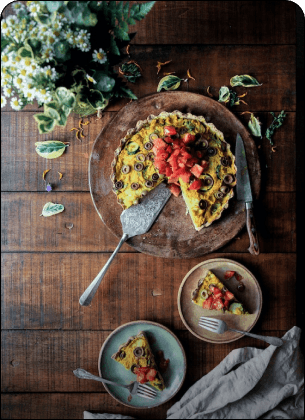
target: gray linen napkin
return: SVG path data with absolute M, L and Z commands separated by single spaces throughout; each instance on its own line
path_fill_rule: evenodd
M 233 350 L 219 365 L 193 385 L 185 394 L 180 401 L 175 404 L 167 411 L 167 419 L 295 419 L 304 419 L 304 373 L 303 358 L 298 345 L 301 331 L 298 327 L 294 327 L 283 336 L 284 344 L 280 347 L 270 346 L 264 350 L 249 347 Z M 128 419 L 133 418 L 114 414 L 94 414 L 84 411 L 84 419 Z

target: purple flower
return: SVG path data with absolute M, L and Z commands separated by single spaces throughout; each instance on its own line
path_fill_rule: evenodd
M 48 192 L 52 191 L 52 187 L 50 183 L 48 183 L 46 187 L 46 189 Z

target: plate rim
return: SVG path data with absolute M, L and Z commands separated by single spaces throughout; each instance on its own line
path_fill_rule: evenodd
M 187 368 L 187 361 L 185 351 L 179 339 L 173 332 L 163 325 L 159 323 L 153 321 L 141 320 L 136 320 L 138 321 L 133 321 L 123 324 L 115 329 L 106 339 L 103 344 L 100 350 L 98 360 L 98 368 L 99 376 L 102 377 L 100 368 L 101 364 L 102 355 L 106 345 L 109 341 L 113 335 L 126 327 L 132 325 L 141 324 L 149 324 L 160 328 L 168 332 L 177 342 L 182 352 L 183 357 L 184 361 L 184 370 L 183 377 L 179 386 L 175 392 L 166 400 L 156 404 L 155 405 L 139 407 L 126 403 L 122 401 L 113 394 L 105 383 L 102 383 L 107 392 L 117 401 L 125 406 L 139 410 L 146 409 L 155 408 L 159 406 L 164 404 L 173 398 L 180 390 L 185 380 Z
M 112 122 L 119 118 L 126 108 L 133 105 L 133 103 L 128 103 L 115 113 L 101 130 L 96 137 L 92 147 L 88 164 L 88 179 L 90 195 L 94 205 L 94 207 L 99 217 L 103 223 L 114 236 L 120 239 L 120 234 L 114 231 L 104 219 L 102 214 L 98 208 L 95 196 L 95 191 L 93 185 L 92 172 L 93 174 L 93 155 L 96 149 L 96 146 L 102 134 Z M 163 94 L 173 95 L 182 93 L 204 98 L 206 100 L 215 101 L 218 105 L 218 102 L 197 92 L 179 91 L 167 91 L 169 92 L 154 93 L 150 93 L 142 96 L 137 102 Z M 158 255 L 153 251 L 145 249 L 146 250 L 141 249 L 136 245 L 127 240 L 127 244 L 137 251 L 151 256 L 158 257 L 180 259 L 186 259 L 195 258 L 191 255 L 185 255 L 181 256 L 177 255 L 172 255 L 168 256 Z M 229 238 L 219 246 L 214 249 L 207 251 L 203 251 L 195 257 L 200 257 L 216 251 L 226 245 L 236 237 L 244 228 L 246 224 L 246 220 L 245 219 L 239 227 L 235 235 Z M 255 142 L 246 127 L 237 117 L 232 111 L 226 108 L 226 111 L 232 115 L 248 134 L 248 136 L 254 145 L 257 153 Z M 257 161 L 257 175 L 259 179 L 259 184 L 257 190 L 256 198 L 260 197 L 261 189 L 261 165 L 258 159 Z
M 242 264 L 233 260 L 228 258 L 224 258 L 220 257 L 221 258 L 215 258 L 209 259 L 200 263 L 195 266 L 186 274 L 181 283 L 179 287 L 177 298 L 178 309 L 180 317 L 184 325 L 194 336 L 203 341 L 214 344 L 225 344 L 233 342 L 243 338 L 246 334 L 242 334 L 238 337 L 228 340 L 220 342 L 209 339 L 204 338 L 191 329 L 187 323 L 183 315 L 181 305 L 181 296 L 183 287 L 187 280 L 187 279 L 191 273 L 201 266 L 208 263 L 219 261 L 225 262 L 229 262 L 241 267 L 254 279 L 256 285 L 259 292 L 259 299 L 260 303 L 258 312 L 256 317 L 252 325 L 244 332 L 250 332 L 256 324 L 261 314 L 263 303 L 263 298 L 261 288 L 258 281 L 252 272 L 246 267 Z

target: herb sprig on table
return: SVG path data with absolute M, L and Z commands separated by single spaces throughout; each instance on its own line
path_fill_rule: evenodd
M 269 141 L 272 147 L 274 144 L 272 138 L 276 129 L 277 129 L 282 126 L 283 123 L 286 116 L 285 112 L 283 109 L 277 117 L 274 112 L 271 112 L 271 114 L 274 118 L 270 126 L 267 128 L 265 136 Z

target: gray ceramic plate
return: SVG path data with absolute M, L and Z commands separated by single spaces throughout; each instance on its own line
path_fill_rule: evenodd
M 184 350 L 179 340 L 172 332 L 162 325 L 148 321 L 137 321 L 122 325 L 118 328 L 107 338 L 102 347 L 100 352 L 98 364 L 99 376 L 124 384 L 128 384 L 136 379 L 135 375 L 128 371 L 111 357 L 118 349 L 120 345 L 127 341 L 130 336 L 137 335 L 140 331 L 144 331 L 147 336 L 152 350 L 155 355 L 158 350 L 163 350 L 165 358 L 170 360 L 167 371 L 162 375 L 165 381 L 166 389 L 162 392 L 158 392 L 155 400 L 150 400 L 137 396 L 133 396 L 131 401 L 128 401 L 129 392 L 126 389 L 105 384 L 104 386 L 111 396 L 121 403 L 127 406 L 140 409 L 156 407 L 168 401 L 178 392 L 182 385 L 185 378 L 186 370 L 186 359 Z
M 261 312 L 262 304 L 262 294 L 258 282 L 252 273 L 245 267 L 241 264 L 229 259 L 219 258 L 215 258 L 199 264 L 189 271 L 181 283 L 178 294 L 178 305 L 179 313 L 184 324 L 190 332 L 200 339 L 211 343 L 222 344 L 237 340 L 244 335 L 228 331 L 221 335 L 206 330 L 198 326 L 198 321 L 201 316 L 208 316 L 224 320 L 229 327 L 244 331 L 250 331 L 256 323 Z M 199 280 L 205 277 L 208 270 L 211 270 L 228 289 L 235 295 L 238 300 L 244 304 L 246 309 L 249 311 L 249 315 L 244 315 L 240 316 L 231 314 L 224 314 L 216 310 L 206 310 L 193 303 L 191 299 L 192 291 L 196 289 Z M 223 278 L 226 271 L 235 271 L 244 278 L 242 281 L 245 287 L 243 292 L 237 291 L 238 282 L 234 277 L 228 281 Z

